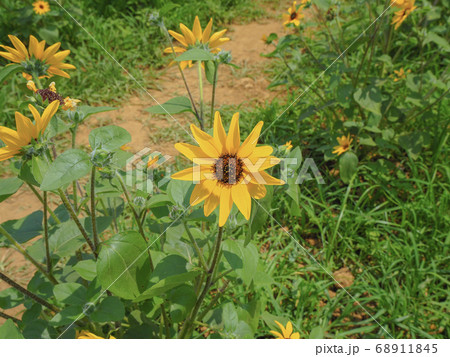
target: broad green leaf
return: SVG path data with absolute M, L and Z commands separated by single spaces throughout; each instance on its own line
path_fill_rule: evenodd
M 358 164 L 358 158 L 353 152 L 347 151 L 341 157 L 339 161 L 340 176 L 344 183 L 348 184 L 355 173 L 356 173 Z
M 84 106 L 78 106 L 78 110 L 81 114 L 84 120 L 90 116 L 94 114 L 111 111 L 116 110 L 117 110 L 117 108 L 111 107 L 102 107 Z
M 184 61 L 212 61 L 214 58 L 212 54 L 208 51 L 203 49 L 201 49 L 194 48 L 184 52 L 175 59 L 175 60 L 179 62 Z
M 53 25 L 47 25 L 45 26 L 39 26 L 38 33 L 40 38 L 51 44 L 55 43 L 59 41 L 60 37 L 59 31 L 57 27 Z
M 10 309 L 19 305 L 23 303 L 25 299 L 23 295 L 14 288 L 10 287 L 12 288 L 7 288 L 1 291 L 0 292 L 0 308 L 5 309 Z
M 95 311 L 90 315 L 90 319 L 95 322 L 103 323 L 115 321 L 119 321 L 123 319 L 125 315 L 125 309 L 124 305 L 121 300 L 117 297 L 113 296 L 108 296 L 99 304 L 95 307 Z
M 40 157 L 35 156 L 31 159 L 23 163 L 19 174 L 19 178 L 24 181 L 32 185 L 36 186 L 40 186 L 42 182 L 44 176 L 48 170 L 49 166 L 48 162 Z
M 73 181 L 81 178 L 89 173 L 91 168 L 91 163 L 88 155 L 84 152 L 78 149 L 71 149 L 58 156 L 54 162 L 51 165 L 44 177 L 41 186 L 41 190 L 46 191 L 54 190 L 62 188 Z
M 143 292 L 146 287 L 150 273 L 150 267 L 147 250 L 147 244 L 139 233 L 132 231 L 128 231 L 117 234 L 102 244 L 99 256 L 97 262 L 97 276 L 103 288 L 122 298 L 131 300 L 136 298 Z
M 449 52 L 450 50 L 450 46 L 447 40 L 433 32 L 428 32 L 426 36 L 424 41 L 424 45 L 428 43 L 433 42 L 439 46 L 440 48 L 446 52 Z
M 131 136 L 128 131 L 118 126 L 112 125 L 97 128 L 91 131 L 89 135 L 89 141 L 90 145 L 93 150 L 98 149 L 103 149 L 107 151 L 111 151 L 119 149 L 121 146 L 131 142 Z
M 13 322 L 11 319 L 9 319 L 1 326 L 0 327 L 0 339 L 22 339 L 24 338 L 17 327 Z
M 381 115 L 381 94 L 379 88 L 374 86 L 370 86 L 363 89 L 358 89 L 354 94 L 354 98 L 359 105 L 363 108 L 377 115 Z
M 86 288 L 82 285 L 77 283 L 62 283 L 55 286 L 53 290 L 54 295 L 57 301 L 65 304 L 72 305 L 84 305 L 87 300 L 87 292 Z
M 17 192 L 22 185 L 23 181 L 16 177 L 12 177 L 10 178 L 1 179 L 0 182 L 0 202 L 2 202 Z
M 95 280 L 93 279 L 97 276 L 96 269 L 96 265 L 95 261 L 91 260 L 83 260 L 74 265 L 73 268 L 83 279 L 90 281 Z
M 23 67 L 19 64 L 13 64 L 11 65 L 7 65 L 1 68 L 0 73 L 0 83 L 3 83 L 9 76 L 22 71 L 23 69 Z
M 237 275 L 237 276 L 241 278 L 246 285 L 250 285 L 257 270 L 258 260 L 259 255 L 257 249 L 252 243 L 248 243 L 245 247 L 242 240 L 226 240 L 223 245 L 223 254 L 230 266 Z
M 36 211 L 23 218 L 16 220 L 12 220 L 2 223 L 2 227 L 15 238 L 16 241 L 22 244 L 39 235 L 42 234 L 42 225 L 43 215 L 42 211 Z M 0 233 L 0 237 L 4 237 L 1 235 Z
M 207 79 L 210 84 L 214 84 L 214 78 L 216 69 L 216 65 L 214 61 L 206 61 L 205 63 L 204 61 L 205 71 L 205 75 Z M 216 74 L 216 83 L 217 81 L 217 72 Z
M 192 310 L 196 301 L 196 295 L 193 286 L 185 285 L 181 285 L 171 290 L 168 295 L 168 300 L 170 303 L 170 315 L 173 322 L 178 323 L 182 322 L 186 317 L 188 312 Z
M 49 322 L 50 325 L 55 326 L 59 326 L 72 324 L 74 321 L 83 316 L 83 306 L 79 305 L 72 305 L 74 306 L 69 306 L 60 312 L 55 315 Z
M 167 192 L 173 203 L 174 203 L 180 207 L 185 207 L 189 206 L 189 198 L 194 186 L 191 182 L 187 181 L 175 180 L 171 180 L 168 185 Z
M 165 104 L 157 105 L 144 109 L 153 114 L 176 114 L 184 112 L 192 112 L 192 106 L 190 100 L 186 97 L 180 96 L 171 99 L 164 103 Z

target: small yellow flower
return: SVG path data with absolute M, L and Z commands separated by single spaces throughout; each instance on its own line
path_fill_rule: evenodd
M 60 42 L 54 44 L 45 49 L 46 42 L 44 41 L 39 42 L 34 36 L 30 35 L 29 46 L 28 50 L 25 46 L 16 36 L 8 35 L 9 38 L 14 47 L 14 48 L 8 46 L 0 45 L 6 52 L 1 51 L 0 56 L 1 56 L 14 63 L 22 64 L 24 62 L 28 62 L 33 59 L 40 61 L 44 65 L 48 66 L 44 74 L 38 78 L 46 77 L 44 76 L 50 77 L 54 75 L 58 75 L 66 78 L 70 78 L 69 74 L 62 70 L 67 69 L 75 69 L 75 66 L 67 63 L 63 63 L 64 59 L 70 54 L 70 50 L 68 50 L 57 52 L 61 44 Z M 28 80 L 32 79 L 32 73 L 23 72 L 23 77 Z
M 15 113 L 16 127 L 16 131 L 6 127 L 0 126 L 0 139 L 7 146 L 0 148 L 0 161 L 3 161 L 13 157 L 21 152 L 22 147 L 29 145 L 33 139 L 37 140 L 41 134 L 43 134 L 53 116 L 57 112 L 59 105 L 59 101 L 56 100 L 51 103 L 43 112 L 41 116 L 34 106 L 30 105 L 28 107 L 34 117 L 35 123 L 34 123 L 28 118 L 18 112 Z
M 121 150 L 126 151 L 131 150 L 131 147 L 126 144 L 124 146 L 123 144 L 120 148 Z
M 276 331 L 269 331 L 278 339 L 300 339 L 300 334 L 297 332 L 293 333 L 293 327 L 291 322 L 289 321 L 285 328 L 280 322 L 276 321 L 275 322 L 279 327 L 281 331 L 281 333 Z
M 395 12 L 392 23 L 390 24 L 394 25 L 395 23 L 395 29 L 396 31 L 405 20 L 417 7 L 418 6 L 414 6 L 415 0 L 405 0 L 400 7 L 402 9 L 396 12 Z
M 48 12 L 50 11 L 50 7 L 47 1 L 37 1 L 32 4 L 34 12 L 39 15 L 43 15 Z
M 228 218 L 234 203 L 246 219 L 250 219 L 251 207 L 251 198 L 260 199 L 266 195 L 265 185 L 284 185 L 283 181 L 273 177 L 264 171 L 280 162 L 280 159 L 270 156 L 273 150 L 270 146 L 256 146 L 264 122 L 260 121 L 245 140 L 241 144 L 239 124 L 239 113 L 234 114 L 227 134 L 222 124 L 220 113 L 216 111 L 214 120 L 213 137 L 192 124 L 191 129 L 193 135 L 199 146 L 181 143 L 174 144 L 176 149 L 197 165 L 183 170 L 172 175 L 172 179 L 190 181 L 196 184 L 190 199 L 190 204 L 194 206 L 204 201 L 204 213 L 207 217 L 220 205 L 219 226 L 223 227 Z
M 304 16 L 303 12 L 302 11 L 304 7 L 307 2 L 307 0 L 302 0 L 300 5 L 301 6 L 297 7 L 297 3 L 298 2 L 294 1 L 291 7 L 289 7 L 287 15 L 286 13 L 282 15 L 283 17 L 283 24 L 284 26 L 288 26 L 290 24 L 295 24 L 293 25 L 298 26 L 300 25 L 300 21 Z
M 263 34 L 261 38 L 262 41 L 266 43 L 267 41 L 267 35 Z
M 76 335 L 76 339 L 103 339 L 105 338 L 96 335 L 88 331 L 84 330 L 83 330 L 80 332 L 77 331 Z M 115 339 L 115 337 L 111 336 L 110 335 L 109 339 Z
M 171 47 L 164 49 L 164 53 L 182 53 L 193 47 L 198 46 L 202 48 L 206 48 L 213 53 L 218 53 L 221 49 L 218 47 L 230 39 L 222 36 L 227 32 L 226 28 L 211 35 L 213 21 L 212 17 L 203 31 L 198 17 L 196 15 L 192 31 L 183 24 L 180 23 L 181 34 L 171 30 L 168 31 L 172 37 L 173 37 L 179 42 L 181 46 L 174 46 L 172 51 Z M 182 69 L 193 66 L 192 61 L 181 61 L 180 65 Z M 174 64 L 173 60 L 170 65 Z
M 399 69 L 401 70 L 394 70 L 395 77 L 394 75 L 389 76 L 392 78 L 394 78 L 394 82 L 397 82 L 406 78 L 406 73 L 411 73 L 411 70 L 408 70 L 405 72 L 403 68 Z
M 64 100 L 64 104 L 62 108 L 62 109 L 66 111 L 69 110 L 74 111 L 76 108 L 78 103 L 82 101 L 81 100 L 75 99 L 69 98 L 71 97 L 66 97 Z
M 337 140 L 339 144 L 339 145 L 334 147 L 333 149 L 334 149 L 332 153 L 335 154 L 341 155 L 343 153 L 349 150 L 353 139 L 350 138 L 350 134 L 346 137 L 347 136 L 338 137 Z
M 147 163 L 147 168 L 149 168 L 153 166 L 155 166 L 152 168 L 155 168 L 159 165 L 154 165 L 158 162 L 159 158 L 158 156 L 153 157 L 153 158 L 150 156 Z
M 38 91 L 37 90 L 37 89 L 34 82 L 32 80 L 28 80 L 30 81 L 27 81 L 27 87 L 28 89 L 33 91 L 34 92 Z
M 286 151 L 289 151 L 293 148 L 292 141 L 288 141 L 284 146 Z

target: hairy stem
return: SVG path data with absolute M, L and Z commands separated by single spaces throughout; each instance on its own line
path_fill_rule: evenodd
M 96 168 L 94 165 L 91 172 L 91 193 L 90 191 L 91 199 L 91 215 L 93 234 L 94 245 L 95 251 L 97 251 L 99 244 L 96 221 L 96 207 L 95 186 L 95 178 Z
M 36 189 L 31 184 L 27 183 L 27 184 L 32 191 L 36 196 L 43 205 L 44 203 L 44 201 L 42 197 Z M 47 209 L 50 214 L 57 224 L 61 224 L 61 222 L 60 220 L 53 211 L 50 207 L 47 206 Z
M 47 214 L 48 208 L 47 193 L 48 192 L 44 191 L 43 196 L 43 216 L 44 236 L 44 240 L 46 255 L 47 272 L 51 274 L 52 268 L 52 264 L 49 247 L 48 226 L 48 212 Z

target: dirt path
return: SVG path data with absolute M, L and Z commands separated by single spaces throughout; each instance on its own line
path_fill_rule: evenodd
M 232 69 L 228 66 L 220 68 L 219 83 L 216 93 L 216 105 L 244 105 L 253 106 L 263 103 L 283 94 L 281 91 L 268 91 L 269 80 L 264 73 L 264 69 L 269 60 L 259 55 L 269 52 L 270 48 L 261 40 L 263 34 L 268 35 L 273 32 L 282 33 L 283 29 L 280 20 L 262 20 L 257 22 L 241 25 L 234 25 L 229 28 L 228 36 L 232 39 L 223 48 L 231 51 L 234 63 L 238 65 L 241 69 Z M 182 128 L 169 117 L 154 116 L 143 110 L 156 104 L 151 97 L 144 93 L 135 96 L 126 101 L 119 110 L 94 116 L 80 128 L 77 139 L 77 145 L 88 145 L 88 133 L 95 127 L 112 124 L 118 125 L 129 131 L 132 137 L 130 145 L 132 151 L 136 152 L 146 147 L 159 151 L 164 154 L 175 156 L 178 152 L 173 148 L 174 142 L 187 140 L 187 136 Z M 10 220 L 21 218 L 41 208 L 40 202 L 27 187 L 23 186 L 16 194 L 0 204 L 0 223 Z M 22 255 L 11 249 L 0 248 L 0 269 L 25 285 L 34 274 L 34 270 Z M 170 67 L 162 72 L 157 84 L 160 90 L 148 90 L 158 102 L 163 103 L 169 99 L 181 95 L 186 95 L 177 67 Z M 199 98 L 199 90 L 197 84 L 197 71 L 195 67 L 185 70 L 187 81 L 191 88 L 194 98 Z M 184 115 L 176 115 L 175 117 L 183 127 L 187 130 L 191 121 Z M 207 103 L 211 97 L 211 85 L 204 83 L 205 99 Z M 14 316 L 20 316 L 22 309 L 20 306 L 5 312 Z M 5 283 L 0 282 L 0 291 L 8 287 Z M 0 325 L 5 320 L 0 317 Z

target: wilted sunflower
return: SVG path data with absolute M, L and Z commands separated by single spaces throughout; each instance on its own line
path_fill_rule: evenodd
M 85 330 L 83 330 L 79 332 L 77 330 L 76 335 L 76 339 L 103 339 L 105 338 L 95 335 L 95 334 Z M 115 337 L 111 336 L 110 335 L 109 339 L 115 339 Z
M 417 7 L 418 6 L 414 6 L 415 2 L 415 0 L 403 0 L 402 5 L 398 5 L 398 7 L 401 7 L 401 10 L 395 12 L 393 20 L 391 24 L 394 25 L 395 23 L 395 29 L 397 30 L 405 20 Z
M 60 42 L 54 44 L 45 49 L 45 41 L 39 42 L 32 34 L 30 37 L 28 51 L 25 46 L 16 36 L 8 35 L 9 38 L 14 47 L 14 48 L 8 46 L 0 45 L 0 46 L 8 52 L 0 52 L 0 56 L 5 58 L 12 62 L 21 64 L 24 68 L 23 76 L 28 80 L 31 80 L 33 74 L 39 77 L 50 77 L 54 75 L 58 75 L 67 78 L 71 77 L 63 70 L 68 69 L 75 69 L 76 67 L 67 63 L 63 63 L 63 60 L 70 54 L 70 50 L 66 50 L 58 52 L 61 44 Z
M 227 135 L 222 124 L 220 113 L 216 111 L 214 123 L 213 136 L 211 136 L 192 124 L 191 129 L 193 135 L 200 147 L 183 143 L 176 143 L 175 148 L 194 163 L 199 165 L 181 171 L 172 175 L 172 178 L 197 183 L 190 198 L 190 203 L 195 206 L 205 200 L 204 213 L 208 217 L 218 205 L 220 205 L 219 226 L 223 226 L 227 220 L 234 202 L 239 210 L 248 221 L 250 217 L 251 209 L 251 198 L 260 199 L 266 195 L 265 185 L 281 185 L 285 183 L 263 171 L 281 162 L 278 158 L 270 156 L 273 150 L 270 146 L 256 146 L 263 123 L 259 122 L 241 145 L 240 141 L 239 112 L 233 115 L 229 130 Z
M 300 24 L 300 20 L 305 16 L 302 12 L 303 9 L 305 5 L 308 1 L 302 0 L 300 5 L 301 6 L 297 7 L 297 2 L 295 1 L 293 2 L 292 7 L 289 7 L 287 15 L 286 13 L 282 15 L 283 17 L 283 25 L 286 26 L 290 24 L 294 24 L 295 26 L 299 26 Z
M 42 15 L 50 11 L 50 7 L 47 1 L 37 1 L 32 4 L 34 12 L 39 15 Z
M 164 53 L 182 53 L 193 48 L 202 48 L 214 53 L 218 53 L 221 49 L 218 47 L 231 39 L 222 36 L 227 32 L 226 28 L 211 35 L 213 21 L 212 17 L 203 31 L 198 17 L 196 15 L 192 31 L 180 22 L 180 29 L 182 34 L 169 30 L 170 35 L 179 42 L 181 46 L 174 46 L 173 49 L 169 47 L 164 50 Z M 182 69 L 193 66 L 192 61 L 181 61 L 180 65 Z
M 350 149 L 351 142 L 352 144 L 353 139 L 350 138 L 350 134 L 346 137 L 347 136 L 338 137 L 337 140 L 339 144 L 339 145 L 334 147 L 333 149 L 334 149 L 332 153 L 335 154 L 336 152 L 339 156 L 340 155 Z
M 281 333 L 276 331 L 269 331 L 278 339 L 299 339 L 301 335 L 297 332 L 293 333 L 293 327 L 291 322 L 289 321 L 285 328 L 280 322 L 276 321 L 275 322 L 279 327 L 281 331 Z
M 18 112 L 15 113 L 16 127 L 16 131 L 6 127 L 0 126 L 0 139 L 7 146 L 0 148 L 0 161 L 6 160 L 20 153 L 23 147 L 31 144 L 32 140 L 37 140 L 41 134 L 43 134 L 53 116 L 57 111 L 60 103 L 56 100 L 51 103 L 44 111 L 41 116 L 35 107 L 31 105 L 28 106 L 33 116 L 35 121 L 34 123 L 28 118 Z

